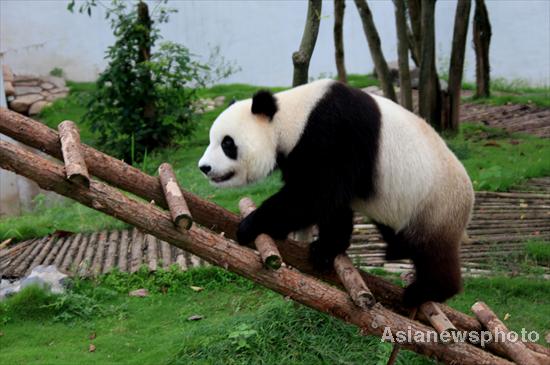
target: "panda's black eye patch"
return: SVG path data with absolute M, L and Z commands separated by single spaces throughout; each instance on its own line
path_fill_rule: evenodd
M 237 147 L 234 142 L 233 138 L 229 136 L 225 136 L 222 141 L 221 146 L 224 153 L 228 158 L 236 160 L 237 158 Z

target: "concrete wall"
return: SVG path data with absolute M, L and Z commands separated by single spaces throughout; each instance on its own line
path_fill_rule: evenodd
M 172 1 L 168 5 L 179 10 L 161 30 L 166 39 L 183 43 L 195 54 L 206 56 L 213 47 L 220 46 L 222 55 L 238 64 L 243 69 L 225 82 L 241 82 L 264 85 L 290 85 L 292 77 L 291 53 L 299 46 L 307 5 L 304 1 L 238 1 L 224 0 L 216 1 L 200 0 Z M 69 13 L 66 9 L 67 0 L 1 0 L 0 5 L 0 51 L 4 52 L 4 60 L 15 72 L 45 74 L 55 67 L 61 67 L 72 80 L 93 80 L 105 66 L 104 51 L 114 41 L 101 7 L 96 8 L 91 18 L 86 15 Z M 536 84 L 550 84 L 550 0 L 487 0 L 494 34 L 491 49 L 493 77 L 522 78 Z M 344 35 L 347 67 L 349 72 L 360 73 L 370 72 L 373 68 L 359 17 L 352 0 L 347 1 Z M 322 22 L 317 46 L 311 64 L 310 75 L 316 77 L 335 74 L 332 33 L 333 13 L 332 1 L 324 1 Z M 455 4 L 455 0 L 439 0 L 437 4 L 436 22 L 438 59 L 439 66 L 444 69 L 448 68 Z M 397 59 L 393 7 L 391 0 L 371 0 L 370 3 L 381 38 L 387 60 Z M 473 50 L 469 39 L 467 50 L 466 79 L 474 79 L 474 64 Z M 150 2 L 152 8 L 156 3 Z

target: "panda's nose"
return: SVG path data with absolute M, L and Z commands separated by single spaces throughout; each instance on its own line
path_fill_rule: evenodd
M 204 174 L 208 174 L 211 170 L 211 166 L 209 165 L 203 165 L 199 166 L 199 168 Z

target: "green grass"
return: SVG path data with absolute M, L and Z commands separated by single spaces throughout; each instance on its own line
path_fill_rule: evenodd
M 470 125 L 462 125 L 460 134 L 448 139 L 448 143 L 465 165 L 474 183 L 475 190 L 504 190 L 528 178 L 550 175 L 550 163 L 547 162 L 550 155 L 550 140 L 522 135 L 511 135 L 496 129 Z M 235 189 L 215 189 L 210 185 L 197 168 L 197 162 L 208 144 L 208 132 L 212 122 L 225 107 L 224 106 L 198 116 L 193 136 L 179 141 L 171 147 L 151 153 L 138 167 L 150 174 L 156 174 L 157 167 L 163 162 L 171 162 L 179 179 L 183 182 L 185 188 L 234 212 L 238 211 L 237 203 L 244 194 L 250 196 L 258 204 L 278 189 L 281 185 L 278 172 L 258 184 L 247 187 Z M 103 214 L 83 207 L 77 203 L 67 201 L 49 209 L 39 209 L 17 218 L 4 218 L 0 220 L 0 240 L 8 238 L 25 239 L 50 233 L 58 229 L 81 232 L 101 229 L 123 227 L 123 224 Z M 56 128 L 58 123 L 66 119 L 71 119 L 79 125 L 83 141 L 94 146 L 95 137 L 88 126 L 82 122 L 82 116 L 85 112 L 89 93 L 95 86 L 91 83 L 73 83 L 71 85 L 71 92 L 68 98 L 57 101 L 40 115 L 40 119 L 52 128 Z M 222 95 L 226 97 L 227 102 L 233 98 L 239 99 L 248 98 L 261 87 L 242 84 L 216 85 L 197 92 L 201 98 L 210 98 Z M 365 75 L 349 75 L 349 83 L 356 87 L 365 87 L 376 84 L 377 80 Z M 488 141 L 496 142 L 496 145 L 486 146 Z M 270 88 L 274 91 L 279 91 L 283 88 Z
M 541 240 L 531 240 L 526 243 L 525 248 L 525 252 L 528 257 L 532 260 L 541 265 L 550 266 L 550 242 Z
M 5 364 L 227 364 L 313 364 L 385 364 L 391 350 L 390 344 L 382 344 L 378 338 L 360 335 L 357 328 L 287 300 L 278 295 L 235 275 L 216 268 L 203 268 L 182 272 L 174 269 L 151 274 L 142 271 L 132 275 L 116 273 L 93 280 L 77 280 L 70 292 L 61 296 L 47 295 L 33 287 L 0 304 L 0 363 Z M 505 323 L 513 330 L 520 331 L 522 327 L 544 334 L 550 325 L 550 282 L 540 279 L 496 277 L 485 279 L 466 279 L 465 292 L 451 302 L 451 306 L 469 313 L 469 308 L 477 299 L 487 302 L 502 319 L 507 312 L 510 318 Z M 401 351 L 397 364 L 431 364 L 435 363 L 408 351 Z M 142 287 L 149 288 L 151 295 L 145 298 L 129 298 L 126 292 Z M 201 315 L 204 319 L 197 321 L 187 321 L 191 315 Z M 87 352 L 91 342 L 97 347 L 94 353 Z M 202 287 L 200 292 L 191 291 L 190 285 Z M 96 339 L 89 339 L 92 333 L 96 335 Z
M 510 81 L 503 79 L 496 79 L 491 81 L 491 96 L 488 98 L 466 98 L 467 101 L 481 103 L 496 105 L 515 104 L 534 104 L 541 107 L 550 107 L 550 86 L 532 86 L 527 81 L 519 79 Z M 475 83 L 463 83 L 463 89 L 476 91 Z

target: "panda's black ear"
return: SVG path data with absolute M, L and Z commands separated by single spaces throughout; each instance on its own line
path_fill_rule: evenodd
M 253 95 L 252 102 L 251 112 L 254 114 L 265 115 L 271 120 L 277 111 L 278 110 L 277 101 L 273 94 L 269 91 L 265 90 L 260 90 Z

